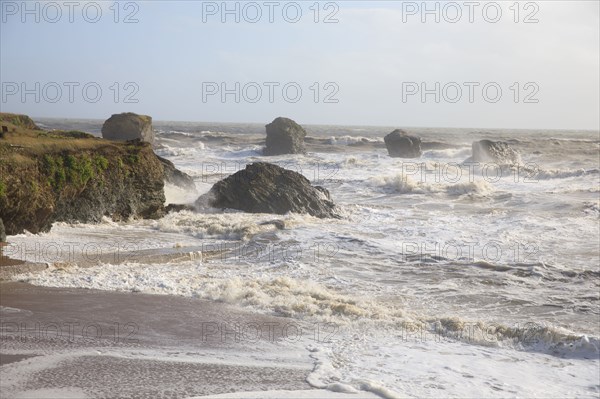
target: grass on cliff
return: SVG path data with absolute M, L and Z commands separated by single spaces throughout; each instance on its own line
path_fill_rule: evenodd
M 114 142 L 105 140 L 84 132 L 74 131 L 45 131 L 23 128 L 3 121 L 2 125 L 8 125 L 9 130 L 0 141 L 0 166 L 9 164 L 22 166 L 39 164 L 41 171 L 46 173 L 51 179 L 79 182 L 84 182 L 92 178 L 95 171 L 103 171 L 109 168 L 109 161 L 106 155 L 119 155 L 118 160 L 124 159 L 129 162 L 117 162 L 113 166 L 119 168 L 123 167 L 127 164 L 134 165 L 139 162 L 139 146 L 135 144 Z M 0 174 L 0 187 L 2 187 L 3 180 Z
M 40 129 L 29 116 L 20 114 L 4 113 L 0 113 L 0 124 L 4 125 L 8 125 L 17 126 L 21 128 L 36 130 L 40 130 Z
M 21 155 L 37 157 L 44 154 L 68 151 L 76 151 L 96 149 L 103 146 L 110 145 L 107 141 L 99 138 L 95 138 L 91 135 L 87 138 L 76 138 L 80 136 L 71 137 L 63 132 L 47 132 L 20 128 L 16 128 L 5 134 L 4 138 L 0 140 L 0 157 L 8 157 Z
M 28 191 L 33 198 L 40 196 L 52 197 L 52 191 L 57 193 L 68 187 L 70 192 L 80 191 L 93 177 L 101 177 L 103 173 L 110 166 L 106 153 L 116 152 L 104 143 L 100 143 L 95 140 L 77 139 L 68 140 L 39 137 L 21 131 L 22 136 L 5 139 L 0 139 L 0 184 L 3 188 L 0 198 L 2 204 L 2 196 L 11 193 L 10 198 L 22 198 L 23 191 Z M 14 196 L 18 191 L 21 195 Z

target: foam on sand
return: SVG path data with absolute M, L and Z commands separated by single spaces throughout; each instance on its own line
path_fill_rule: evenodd
M 380 398 L 380 396 L 368 393 L 369 392 L 360 392 L 360 396 L 356 396 L 356 392 L 352 393 L 343 393 L 317 389 L 311 390 L 296 390 L 292 391 L 286 390 L 261 391 L 249 392 L 240 392 L 216 395 L 212 395 L 190 398 L 187 399 L 273 399 L 288 398 L 299 399 L 372 399 Z

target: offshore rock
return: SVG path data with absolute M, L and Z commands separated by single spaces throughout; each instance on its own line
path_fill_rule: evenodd
M 266 140 L 266 146 L 263 152 L 264 155 L 300 154 L 304 154 L 306 152 L 304 143 L 304 139 L 306 136 L 306 131 L 298 124 L 289 118 L 279 117 L 265 127 L 267 135 Z
M 103 138 L 116 141 L 126 141 L 139 139 L 140 140 L 152 144 L 154 141 L 154 132 L 152 128 L 152 117 L 145 115 L 140 115 L 133 113 L 123 113 L 119 114 L 114 114 L 108 119 L 104 123 L 101 130 Z
M 285 214 L 289 212 L 308 214 L 321 218 L 339 218 L 338 213 L 329 193 L 325 188 L 311 185 L 308 179 L 300 174 L 269 163 L 259 162 L 245 166 L 246 168 L 216 183 L 206 195 L 199 198 L 196 204 L 204 204 L 208 199 L 208 204 L 213 207 L 235 209 L 253 213 L 262 213 Z
M 417 158 L 422 155 L 421 144 L 421 139 L 415 136 L 410 136 L 404 131 L 400 129 L 397 129 L 383 137 L 390 157 L 411 158 Z

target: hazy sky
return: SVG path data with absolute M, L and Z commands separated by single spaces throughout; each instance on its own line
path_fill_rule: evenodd
M 383 2 L 351 1 L 329 2 L 212 2 L 188 1 L 82 2 L 78 1 L 28 2 L 1 0 L 0 77 L 2 84 L 1 110 L 41 117 L 107 118 L 110 114 L 127 111 L 149 114 L 156 120 L 268 122 L 277 116 L 287 116 L 306 124 L 508 128 L 599 129 L 600 14 L 598 1 L 476 2 L 427 2 L 428 13 L 424 13 L 423 2 Z

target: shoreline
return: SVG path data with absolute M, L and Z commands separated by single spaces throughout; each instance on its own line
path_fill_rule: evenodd
M 298 322 L 292 319 L 256 314 L 223 303 L 180 297 L 80 289 L 48 288 L 13 282 L 0 282 L 0 313 L 3 321 L 0 333 L 0 360 L 2 375 L 1 389 L 10 397 L 35 396 L 84 397 L 184 397 L 227 394 L 231 397 L 254 397 L 248 392 L 267 391 L 286 391 L 293 396 L 293 390 L 309 397 L 345 397 L 328 391 L 313 389 L 306 380 L 314 366 L 308 352 L 300 357 L 279 344 L 275 327 L 273 338 L 258 341 L 235 339 L 230 331 L 219 336 L 214 329 L 220 322 L 229 325 L 242 324 L 281 325 Z M 377 397 L 361 391 L 362 397 Z
M 40 272 L 50 267 L 55 267 L 59 268 L 64 267 L 76 266 L 80 268 L 85 268 L 109 264 L 117 265 L 129 262 L 144 264 L 171 263 L 175 263 L 193 260 L 207 260 L 213 257 L 221 255 L 221 251 L 202 251 L 202 247 L 193 247 L 171 248 L 166 247 L 164 248 L 152 249 L 124 252 L 110 252 L 91 257 L 81 253 L 76 253 L 70 254 L 69 258 L 63 258 L 53 262 L 33 262 L 3 255 L 0 256 L 0 282 L 7 281 L 12 281 L 12 277 L 19 274 Z

